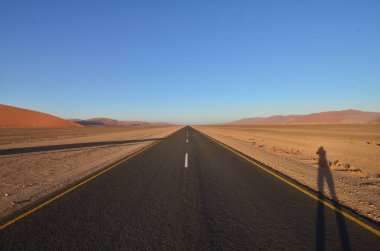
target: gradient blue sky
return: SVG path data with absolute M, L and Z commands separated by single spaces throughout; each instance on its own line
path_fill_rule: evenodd
M 0 103 L 42 111 L 66 118 L 110 117 L 121 119 L 191 123 L 222 122 L 247 117 L 280 114 L 301 114 L 321 111 L 353 108 L 374 111 L 380 111 L 380 1 L 333 1 L 284 0 L 270 1 L 141 1 L 22 1 L 6 0 L 0 2 Z

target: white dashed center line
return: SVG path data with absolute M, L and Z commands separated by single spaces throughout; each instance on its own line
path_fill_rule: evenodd
M 187 168 L 188 166 L 188 153 L 186 153 L 185 156 L 185 166 L 183 167 Z

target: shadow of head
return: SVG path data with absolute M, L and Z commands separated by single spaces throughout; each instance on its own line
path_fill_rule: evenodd
M 327 158 L 326 151 L 323 146 L 320 146 L 316 153 L 317 154 L 318 154 L 319 158 L 318 165 L 319 163 L 319 168 L 329 168 L 329 164 Z

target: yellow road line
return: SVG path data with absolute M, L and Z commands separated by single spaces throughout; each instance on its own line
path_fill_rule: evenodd
M 18 216 L 10 220 L 2 225 L 0 225 L 0 230 L 2 230 L 7 227 L 11 225 L 30 214 L 42 208 L 56 200 L 69 193 L 83 185 L 114 168 L 146 150 L 163 141 L 164 140 L 160 140 L 160 141 L 155 142 L 147 146 L 128 156 L 115 164 L 88 178 L 74 186 L 62 192 L 50 199 L 25 212 Z M 167 136 L 166 139 L 167 139 L 175 133 L 179 131 L 181 129 L 179 129 Z
M 204 133 L 198 130 L 197 131 L 211 140 L 220 145 L 226 149 L 236 154 L 242 158 L 246 160 L 263 170 L 277 178 L 281 180 L 292 187 L 305 194 L 315 200 L 321 203 L 327 207 L 333 210 L 366 229 L 380 237 L 380 230 L 379 230 L 356 218 L 340 209 L 336 207 L 332 204 L 320 198 L 314 194 L 301 187 L 279 175 L 267 168 L 257 163 L 245 155 L 236 150 L 232 148 Z

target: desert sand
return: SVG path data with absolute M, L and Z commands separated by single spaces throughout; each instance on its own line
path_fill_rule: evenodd
M 180 126 L 155 127 L 151 126 L 141 127 L 93 127 L 71 128 L 40 128 L 36 129 L 0 128 L 0 217 L 4 217 L 80 179 L 148 145 L 161 139 L 178 130 Z
M 333 176 L 334 187 L 339 202 L 351 208 L 361 214 L 378 222 L 380 222 L 380 125 L 293 125 L 239 126 L 226 125 L 222 126 L 195 126 L 195 128 L 224 143 L 248 155 L 311 188 L 318 191 L 318 170 L 321 166 L 317 152 L 322 145 L 327 157 L 328 168 Z M 324 186 L 324 194 L 331 198 L 331 191 Z
M 9 128 L 31 128 L 50 127 L 54 128 L 71 127 L 82 127 L 82 125 L 66 120 L 59 118 L 55 116 L 44 113 L 39 112 L 0 104 L 0 128 L 6 127 Z

